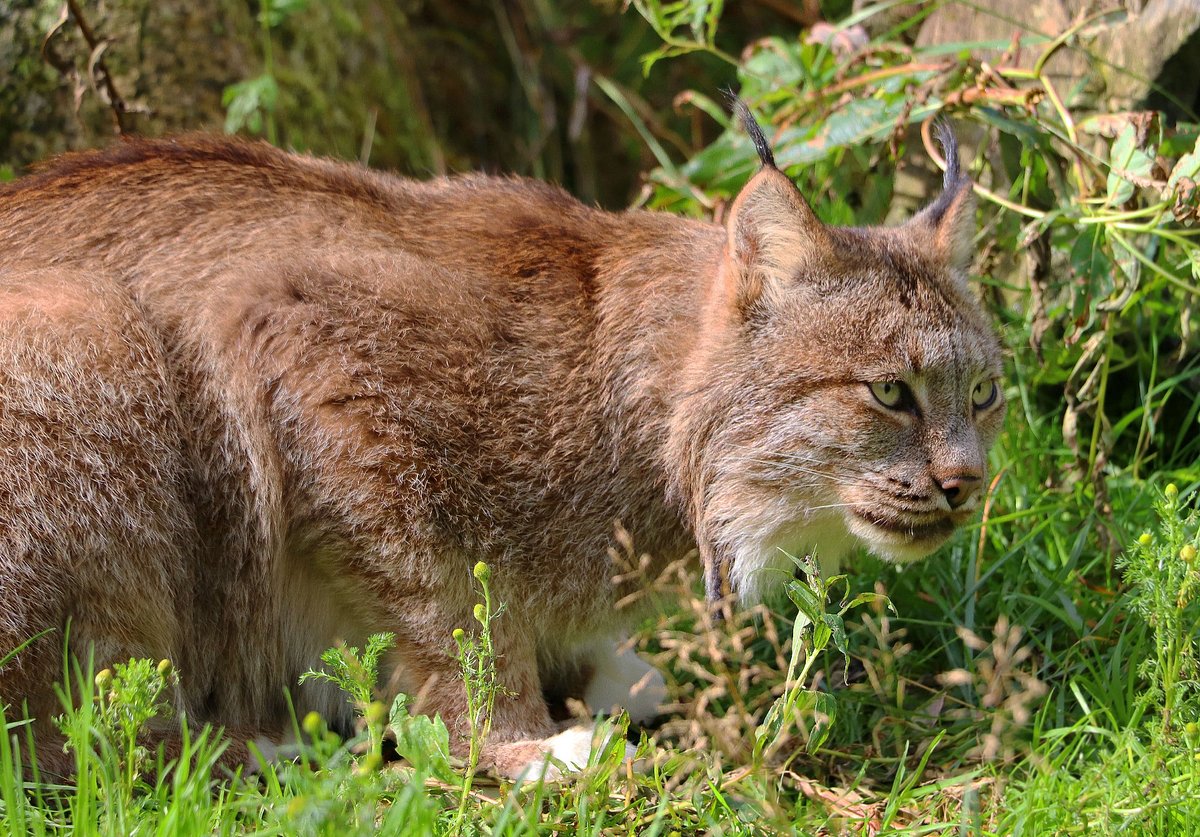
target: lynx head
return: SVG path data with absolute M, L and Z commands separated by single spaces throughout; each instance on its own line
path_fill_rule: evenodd
M 883 228 L 840 228 L 823 225 L 790 180 L 777 169 L 765 137 L 741 102 L 739 112 L 758 149 L 763 165 L 737 196 L 728 215 L 726 245 L 718 275 L 707 289 L 701 336 L 685 373 L 685 394 L 674 417 L 672 445 L 681 467 L 676 486 L 688 507 L 707 567 L 709 596 L 720 595 L 723 574 L 741 596 L 753 598 L 792 568 L 790 556 L 812 555 L 828 568 L 857 544 L 890 561 L 909 562 L 930 554 L 979 509 L 986 487 L 986 453 L 997 434 L 1004 414 L 999 343 L 968 283 L 974 216 L 971 182 L 960 172 L 955 137 L 944 124 L 937 130 L 947 161 L 943 193 L 903 226 Z

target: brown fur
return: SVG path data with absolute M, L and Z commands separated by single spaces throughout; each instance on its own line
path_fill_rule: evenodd
M 284 691 L 346 724 L 343 698 L 297 678 L 325 647 L 385 629 L 397 633 L 393 686 L 428 698 L 462 744 L 465 699 L 451 654 L 451 630 L 472 625 L 472 564 L 486 559 L 505 612 L 495 625 L 507 697 L 498 703 L 487 759 L 512 774 L 554 729 L 542 692 L 556 690 L 556 673 L 584 670 L 596 637 L 621 630 L 609 550 L 617 520 L 663 564 L 693 548 L 750 592 L 779 547 L 840 552 L 856 541 L 903 560 L 931 551 L 968 512 L 938 508 L 939 480 L 983 480 L 983 458 L 1002 411 L 971 412 L 971 384 L 998 375 L 998 346 L 965 283 L 957 230 L 969 222 L 969 195 L 899 229 L 826 229 L 780 173 L 765 167 L 740 196 L 727 228 L 639 210 L 614 215 L 583 206 L 558 189 L 532 181 L 471 176 L 418 183 L 235 140 L 190 137 L 63 157 L 0 193 L 0 654 L 43 629 L 70 626 L 71 650 L 105 663 L 134 656 L 171 657 L 181 673 L 180 706 L 190 717 L 278 737 L 288 723 Z M 56 709 L 52 686 L 62 670 L 60 633 L 36 642 L 0 673 L 0 697 L 43 719 Z M 917 369 L 929 383 L 920 415 L 882 410 L 865 384 L 910 377 Z M 852 501 L 900 534 L 862 534 L 842 508 L 817 508 Z

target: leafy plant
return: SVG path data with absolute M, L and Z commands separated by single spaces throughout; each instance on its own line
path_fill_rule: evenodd
M 504 690 L 498 678 L 492 628 L 492 622 L 501 615 L 503 608 L 493 605 L 490 587 L 491 571 L 487 564 L 481 561 L 473 567 L 473 576 L 479 585 L 481 600 L 473 607 L 473 616 L 479 627 L 469 635 L 463 628 L 456 628 L 452 634 L 458 650 L 458 659 L 466 693 L 468 722 L 470 731 L 469 751 L 465 775 L 462 782 L 459 808 L 454 822 L 460 827 L 466 815 L 468 796 L 477 770 L 480 754 L 491 730 L 495 700 Z
M 450 756 L 449 732 L 440 716 L 415 715 L 408 712 L 409 697 L 400 693 L 394 700 L 389 715 L 389 727 L 395 737 L 397 753 L 420 770 L 452 786 L 459 786 L 464 783 L 461 771 L 465 768 L 461 761 Z
M 257 18 L 260 24 L 263 71 L 260 75 L 228 86 L 222 93 L 222 106 L 226 108 L 225 132 L 235 133 L 244 127 L 256 135 L 264 132 L 269 142 L 277 145 L 276 109 L 279 93 L 279 87 L 275 72 L 272 31 L 282 25 L 286 20 L 307 7 L 310 0 L 262 0 Z
M 1150 684 L 1145 697 L 1161 706 L 1161 732 L 1178 740 L 1180 730 L 1200 720 L 1200 667 L 1197 652 L 1200 639 L 1200 568 L 1196 560 L 1200 541 L 1200 512 L 1190 509 L 1174 484 L 1169 484 L 1154 505 L 1159 521 L 1158 533 L 1144 532 L 1120 561 L 1129 590 L 1128 596 L 1132 610 L 1151 627 L 1156 653 L 1139 665 L 1139 674 Z
M 642 57 L 643 72 L 648 75 L 655 64 L 662 59 L 682 56 L 699 51 L 710 53 L 733 65 L 738 63 L 736 59 L 717 48 L 715 42 L 719 21 L 724 9 L 724 0 L 674 0 L 667 2 L 660 0 L 632 0 L 633 5 L 641 16 L 648 22 L 664 44 Z
M 142 776 L 150 766 L 151 752 L 139 739 L 149 723 L 156 718 L 171 714 L 170 703 L 164 699 L 164 693 L 176 686 L 178 679 L 171 662 L 165 659 L 157 663 L 147 659 L 132 659 L 127 663 L 116 664 L 97 673 L 94 678 L 95 694 L 82 696 L 90 705 L 86 711 L 61 715 L 55 720 L 67 738 L 67 746 L 82 758 L 94 748 L 113 749 L 118 767 L 118 789 L 123 799 L 131 800 Z
M 754 763 L 761 766 L 766 756 L 785 741 L 783 734 L 787 725 L 811 719 L 805 734 L 808 751 L 815 752 L 825 743 L 837 712 L 837 699 L 828 691 L 805 687 L 813 667 L 831 645 L 848 664 L 850 651 L 845 624 L 845 615 L 861 604 L 881 604 L 891 607 L 887 597 L 878 592 L 863 592 L 843 600 L 836 611 L 826 610 L 834 588 L 845 584 L 847 577 L 840 574 L 827 579 L 822 577 L 816 560 L 807 556 L 802 559 L 793 557 L 805 578 L 788 578 L 784 589 L 798 611 L 792 625 L 791 651 L 783 693 L 771 706 L 755 734 Z
M 382 736 L 386 718 L 386 707 L 374 699 L 374 692 L 378 678 L 380 660 L 387 651 L 394 647 L 396 636 L 388 631 L 371 635 L 361 653 L 357 647 L 341 644 L 322 653 L 321 658 L 326 667 L 323 671 L 310 670 L 301 676 L 300 683 L 315 680 L 330 682 L 343 691 L 356 711 L 365 721 L 369 744 L 369 752 L 376 765 L 382 761 Z

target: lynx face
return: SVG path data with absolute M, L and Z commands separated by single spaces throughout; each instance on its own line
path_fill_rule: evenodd
M 740 443 L 741 449 L 757 451 L 746 464 L 743 491 L 765 515 L 744 529 L 749 535 L 736 546 L 732 574 L 735 584 L 753 588 L 769 581 L 750 577 L 761 566 L 791 567 L 787 555 L 814 554 L 829 567 L 856 544 L 892 561 L 911 561 L 927 556 L 978 511 L 986 486 L 986 451 L 994 440 L 1004 415 L 999 348 L 960 281 L 905 248 L 902 236 L 878 239 L 852 234 L 859 256 L 851 268 L 835 275 L 833 266 L 818 267 L 819 276 L 799 277 L 791 297 L 777 301 L 760 332 L 747 335 L 752 352 L 777 373 L 758 382 L 758 416 L 731 417 L 732 425 L 759 429 Z
M 732 209 L 722 278 L 710 304 L 711 332 L 702 360 L 693 367 L 691 407 L 709 418 L 691 424 L 694 470 L 689 472 L 696 526 L 709 568 L 727 571 L 733 589 L 750 600 L 794 570 L 791 556 L 812 555 L 829 571 L 856 545 L 894 562 L 914 561 L 934 551 L 979 510 L 986 487 L 986 453 L 998 433 L 1004 414 L 1000 346 L 966 280 L 973 213 L 970 184 L 951 162 L 944 195 L 910 222 L 897 228 L 829 228 L 820 223 L 789 181 L 766 160 L 763 170 L 747 185 Z M 943 139 L 953 159 L 953 137 Z M 710 595 L 721 581 L 710 576 Z

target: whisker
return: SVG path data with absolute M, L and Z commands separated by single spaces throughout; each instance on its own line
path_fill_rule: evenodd
M 817 464 L 836 469 L 841 469 L 849 473 L 851 470 L 841 465 L 839 461 L 842 457 L 836 452 L 831 449 L 826 449 L 826 455 L 821 455 L 817 453 L 805 453 L 767 449 L 755 446 L 729 444 L 732 449 L 748 451 L 756 456 L 769 456 L 774 460 L 795 464 Z
M 827 463 L 836 458 L 829 455 L 821 455 L 816 452 L 808 452 L 790 451 L 767 448 L 766 451 L 777 457 L 794 461 Z M 760 453 L 765 449 L 760 446 L 736 445 L 731 444 L 730 447 Z M 824 449 L 828 451 L 832 449 Z
M 843 482 L 856 480 L 858 475 L 847 472 L 841 473 L 830 471 L 820 471 L 795 465 L 758 460 L 740 460 L 743 462 L 757 464 L 783 472 L 807 475 L 816 479 L 809 481 L 805 484 L 815 486 L 831 482 Z
M 837 503 L 813 506 L 803 508 L 805 512 L 809 512 L 828 509 L 850 507 L 856 505 L 855 503 L 847 502 Z
M 775 468 L 779 468 L 795 472 L 808 474 L 819 477 L 827 477 L 831 475 L 826 472 L 816 470 L 791 463 L 779 462 L 755 458 L 742 458 L 737 461 L 748 463 L 752 463 Z
M 801 454 L 788 451 L 774 451 L 748 445 L 730 445 L 735 451 L 746 451 L 753 457 L 770 457 L 771 464 L 818 464 L 837 469 L 848 470 L 845 466 L 838 462 L 838 458 L 834 457 L 810 456 L 810 454 Z

